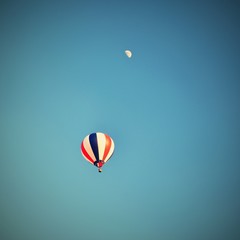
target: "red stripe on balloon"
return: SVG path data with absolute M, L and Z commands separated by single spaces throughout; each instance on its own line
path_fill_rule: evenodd
M 106 138 L 105 149 L 103 157 L 103 159 L 104 161 L 107 156 L 110 150 L 112 142 L 110 137 L 108 135 L 104 134 Z
M 81 149 L 83 154 L 88 160 L 94 164 L 94 161 L 87 152 L 85 148 L 84 149 L 83 141 L 81 144 Z

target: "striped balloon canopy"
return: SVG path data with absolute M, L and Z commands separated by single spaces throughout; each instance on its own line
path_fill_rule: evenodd
M 102 172 L 101 168 L 111 157 L 114 151 L 114 143 L 111 137 L 106 134 L 98 132 L 97 133 L 93 133 L 85 137 L 81 144 L 81 150 L 82 154 L 86 160 L 97 167 L 98 167 L 99 172 Z

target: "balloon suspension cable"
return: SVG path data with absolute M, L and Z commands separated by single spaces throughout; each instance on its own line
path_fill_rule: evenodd
M 102 169 L 100 168 L 98 168 L 98 172 L 101 173 L 102 171 Z

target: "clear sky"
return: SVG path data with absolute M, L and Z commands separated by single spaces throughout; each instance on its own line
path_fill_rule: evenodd
M 240 5 L 233 1 L 87 1 L 1 1 L 0 6 L 0 239 L 7 240 L 199 240 L 240 240 L 240 48 Z M 109 162 L 105 165 L 101 174 L 81 156 L 79 146 L 84 137 L 93 132 L 103 132 L 109 134 L 115 142 L 115 153 Z M 127 48 L 133 51 L 133 57 L 129 60 L 124 53 Z

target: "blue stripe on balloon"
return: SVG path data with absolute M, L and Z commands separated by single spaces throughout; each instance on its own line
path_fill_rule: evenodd
M 98 145 L 97 138 L 97 134 L 95 133 L 93 133 L 89 135 L 89 138 L 90 144 L 94 154 L 97 161 L 99 160 Z

